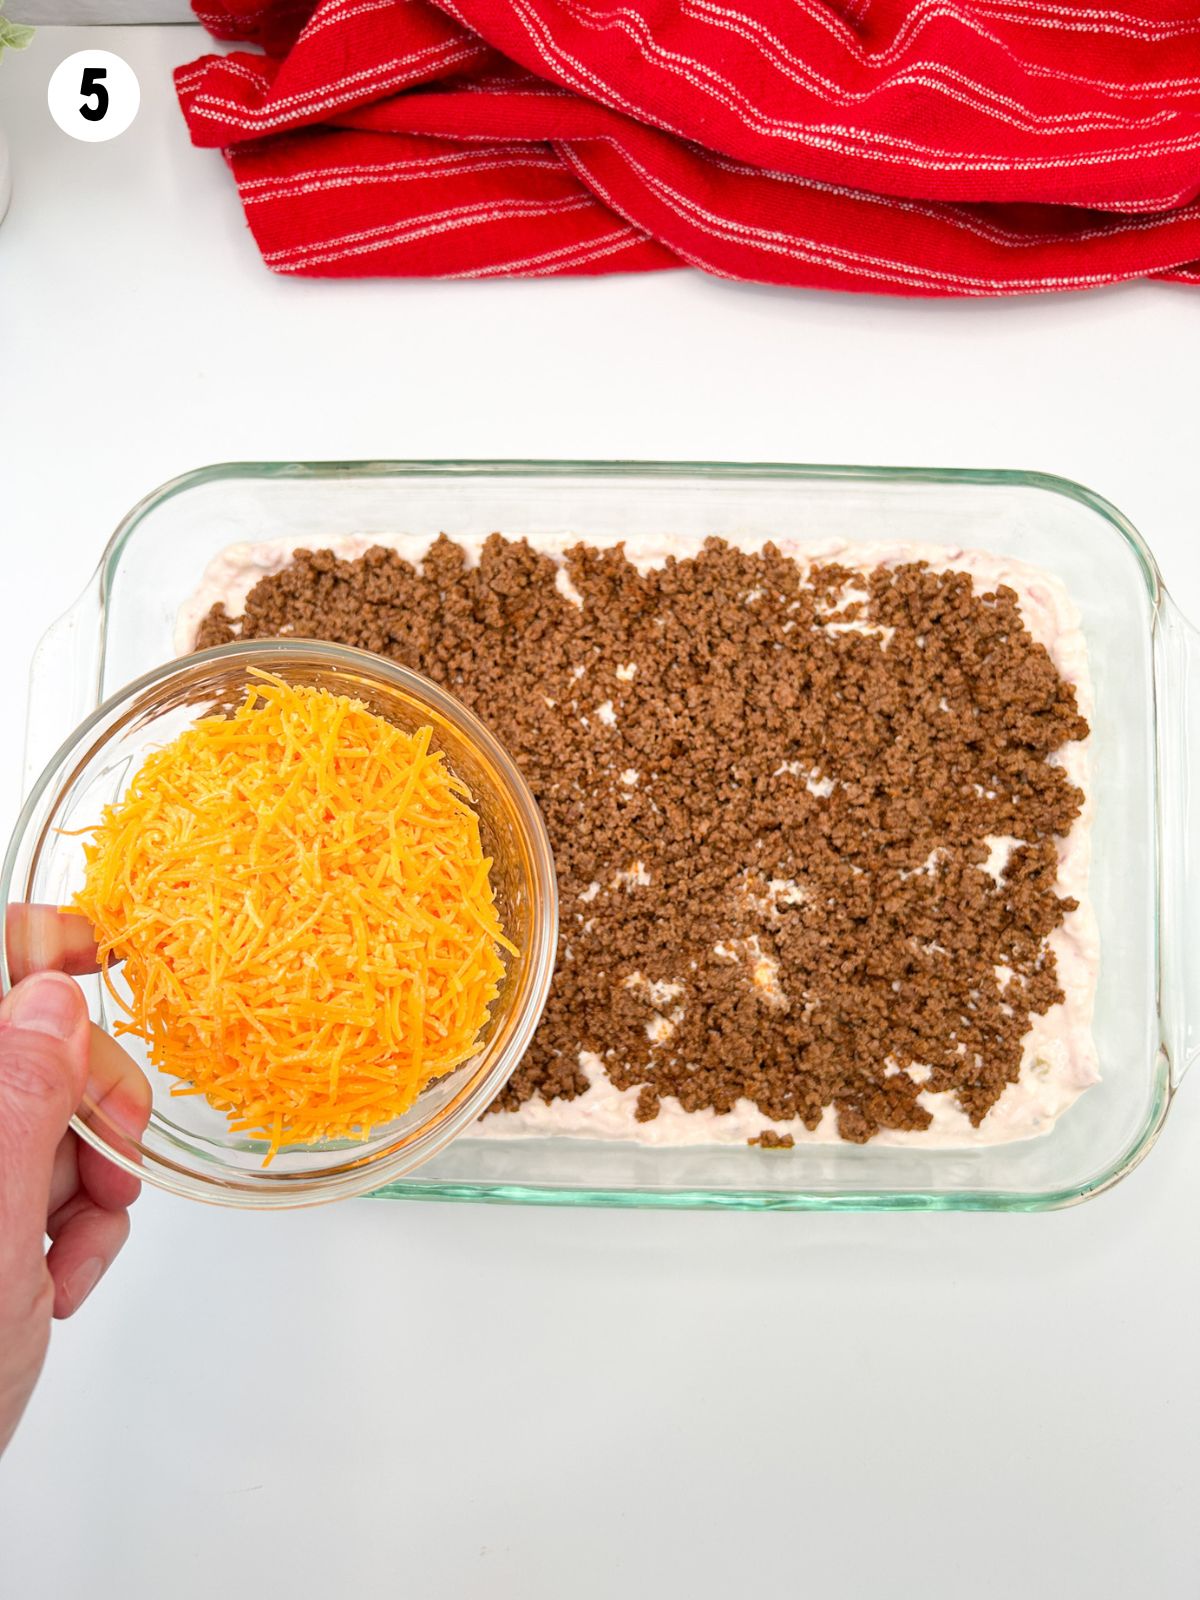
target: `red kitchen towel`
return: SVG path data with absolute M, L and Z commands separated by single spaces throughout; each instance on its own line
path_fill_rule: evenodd
M 1129 0 L 1122 8 L 1085 0 L 192 0 L 214 37 L 263 47 L 206 57 L 175 72 L 177 90 L 194 144 L 224 148 L 262 258 L 275 272 L 321 276 L 530 276 L 694 266 L 725 277 L 801 286 L 906 294 L 991 295 L 1082 288 L 1141 276 L 1200 282 L 1200 16 L 1194 0 Z

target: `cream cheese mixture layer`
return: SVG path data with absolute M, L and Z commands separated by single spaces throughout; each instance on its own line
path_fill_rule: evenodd
M 957 1148 L 998 1144 L 1043 1134 L 1099 1075 L 1091 1024 L 1099 964 L 1099 935 L 1088 891 L 1091 827 L 1088 740 L 1067 745 L 1054 759 L 1085 795 L 1084 808 L 1068 836 L 1058 841 L 1058 891 L 1080 903 L 1049 939 L 1065 1001 L 1034 1021 L 1025 1038 L 1019 1081 L 1009 1085 L 978 1127 L 973 1127 L 950 1093 L 918 1095 L 933 1120 L 925 1130 L 880 1130 L 871 1141 L 873 1145 Z M 529 1099 L 515 1111 L 486 1115 L 475 1130 L 486 1138 L 562 1135 L 664 1146 L 742 1143 L 768 1129 L 792 1136 L 796 1143 L 841 1143 L 832 1107 L 813 1131 L 798 1120 L 774 1121 L 743 1098 L 730 1113 L 686 1112 L 674 1097 L 664 1097 L 654 1120 L 639 1123 L 634 1116 L 638 1089 L 619 1090 L 610 1080 L 599 1057 L 581 1048 L 578 1062 L 591 1087 L 572 1101 Z M 1033 565 L 992 553 L 940 545 L 823 543 L 725 535 L 726 542 L 753 553 L 769 542 L 802 565 L 833 562 L 862 572 L 924 560 L 934 569 L 967 572 L 980 593 L 1005 584 L 1017 593 L 1022 616 L 1032 636 L 1046 647 L 1060 675 L 1075 686 L 1080 714 L 1091 719 L 1094 706 L 1085 642 L 1077 609 L 1061 581 Z M 193 648 L 199 626 L 215 603 L 236 617 L 255 582 L 288 566 L 297 547 L 329 548 L 348 561 L 383 543 L 418 566 L 431 541 L 427 535 L 292 538 L 231 546 L 216 556 L 178 615 L 174 645 L 181 655 Z M 701 542 L 693 537 L 626 540 L 626 556 L 642 571 L 696 553 Z M 605 547 L 621 540 L 566 533 L 530 537 L 533 547 L 557 558 L 578 542 Z M 998 877 L 1017 839 L 996 837 L 983 869 Z M 484 541 L 481 536 L 454 537 L 474 561 Z M 558 588 L 571 603 L 581 603 L 562 565 Z M 758 980 L 757 966 L 747 961 L 748 982 Z M 663 1012 L 663 1027 L 672 1023 L 669 999 Z M 870 622 L 842 625 L 871 633 Z

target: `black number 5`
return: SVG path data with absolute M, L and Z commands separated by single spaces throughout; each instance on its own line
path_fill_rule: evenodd
M 110 99 L 108 90 L 103 81 L 108 73 L 105 67 L 88 67 L 83 70 L 80 92 L 85 101 L 94 97 L 95 105 L 82 104 L 80 108 L 80 116 L 90 122 L 100 122 L 105 116 L 109 108 Z

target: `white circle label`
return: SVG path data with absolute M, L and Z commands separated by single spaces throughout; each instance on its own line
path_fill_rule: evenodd
M 109 51 L 90 49 L 74 53 L 62 61 L 51 76 L 47 93 L 49 110 L 58 127 L 75 139 L 88 142 L 101 142 L 117 137 L 131 125 L 140 106 L 140 87 L 135 73 L 125 60 Z

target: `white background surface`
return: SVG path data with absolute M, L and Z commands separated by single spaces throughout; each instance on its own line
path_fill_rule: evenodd
M 1194 1597 L 1200 1588 L 1196 1499 L 1200 1470 L 1200 1086 L 1192 1075 L 1147 1163 L 1113 1193 L 1066 1213 L 1027 1217 L 605 1214 L 361 1202 L 279 1217 L 225 1214 L 145 1194 L 126 1255 L 76 1321 L 57 1329 L 44 1381 L 0 1474 L 0 1592 L 24 1600 L 172 1600 L 281 1594 L 455 1600 L 588 1600 L 601 1596 L 717 1597 L 759 1586 L 840 1597 Z M 29 51 L 0 64 L 0 115 L 12 143 L 17 195 L 0 235 L 0 667 L 9 686 L 9 739 L 0 754 L 0 834 L 15 818 L 23 681 L 36 637 L 82 588 L 113 525 L 134 500 L 172 474 L 220 458 L 420 456 L 637 456 L 1013 466 L 1067 473 L 1107 494 L 1141 526 L 1184 610 L 1200 618 L 1200 557 L 1196 553 L 1196 373 L 1200 368 L 1200 292 L 1151 286 L 1016 303 L 923 304 L 745 289 L 686 275 L 539 284 L 322 284 L 272 278 L 260 265 L 220 157 L 190 149 L 169 88 L 169 68 L 202 52 L 200 29 L 44 30 Z M 56 61 L 87 43 L 125 54 L 143 82 L 140 119 L 112 145 L 74 144 L 49 121 L 44 88 Z
M 190 22 L 195 20 L 188 0 L 8 0 L 5 10 L 12 20 L 30 24 L 165 23 Z

